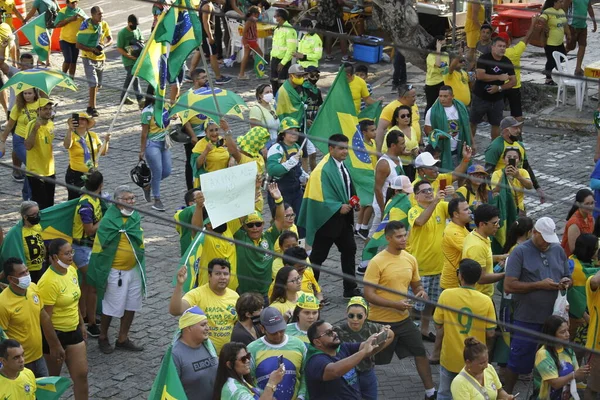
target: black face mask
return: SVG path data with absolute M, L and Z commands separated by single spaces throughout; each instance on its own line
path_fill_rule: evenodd
M 217 233 L 221 233 L 225 232 L 227 228 L 227 224 L 220 224 L 222 225 L 213 228 L 213 231 Z
M 309 82 L 310 82 L 314 85 L 316 85 L 316 83 L 317 83 L 319 79 L 312 79 L 308 78 Z
M 136 30 L 138 26 L 139 25 L 133 24 L 129 24 L 129 28 L 132 30 Z
M 509 139 L 513 141 L 514 143 L 514 141 L 518 141 L 519 137 L 520 136 L 509 135 Z
M 260 315 L 256 316 L 252 316 L 251 319 L 252 323 L 256 325 L 258 325 L 260 322 Z
M 30 224 L 35 225 L 39 224 L 41 220 L 41 218 L 39 214 L 35 215 L 37 216 L 30 216 L 26 217 L 27 220 Z

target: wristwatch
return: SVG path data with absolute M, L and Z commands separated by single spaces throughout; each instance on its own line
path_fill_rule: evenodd
M 277 386 L 273 384 L 267 383 L 266 386 L 266 388 L 268 388 L 272 390 L 274 392 L 276 391 L 277 387 Z
M 502 88 L 501 85 L 498 85 L 498 92 L 502 92 Z

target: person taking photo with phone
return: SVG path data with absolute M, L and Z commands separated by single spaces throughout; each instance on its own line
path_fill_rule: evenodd
M 491 185 L 493 188 L 493 195 L 495 196 L 499 194 L 502 188 L 503 175 L 506 175 L 511 192 L 520 216 L 525 216 L 524 189 L 533 189 L 533 184 L 527 170 L 521 168 L 521 152 L 516 148 L 507 148 L 504 152 L 504 156 L 503 156 L 506 167 L 502 170 L 497 170 L 492 174 Z

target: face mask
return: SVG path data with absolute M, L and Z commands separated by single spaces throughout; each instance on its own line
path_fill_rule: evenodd
M 263 100 L 268 103 L 272 102 L 274 98 L 273 93 L 267 93 L 263 95 Z
M 311 78 L 307 79 L 314 85 L 316 85 L 316 84 L 318 81 L 318 79 L 309 79 Z
M 17 286 L 22 289 L 26 289 L 30 286 L 31 282 L 31 277 L 29 274 L 25 276 L 18 278 L 18 281 Z
M 39 214 L 36 216 L 32 216 L 26 217 L 28 222 L 33 225 L 36 225 L 40 223 L 41 219 L 40 215 Z
M 65 269 L 67 269 L 71 266 L 68 264 L 64 263 L 59 259 L 57 257 L 57 262 L 59 266 Z
M 130 25 L 129 26 L 131 30 L 136 30 L 138 26 L 139 25 L 135 25 L 132 24 Z
M 253 324 L 258 325 L 260 322 L 260 316 L 253 316 L 252 315 L 251 320 Z
M 302 85 L 304 82 L 304 77 L 293 77 L 291 82 L 298 86 Z
M 128 217 L 132 215 L 134 211 L 135 210 L 130 210 L 122 209 L 120 210 L 122 215 L 126 217 Z

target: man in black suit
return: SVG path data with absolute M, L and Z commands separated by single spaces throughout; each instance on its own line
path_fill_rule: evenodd
M 341 264 L 343 273 L 355 277 L 355 264 L 356 244 L 354 238 L 354 208 L 349 204 L 350 198 L 356 194 L 351 179 L 349 171 L 344 165 L 344 161 L 348 155 L 348 138 L 342 134 L 335 134 L 329 137 L 329 159 L 324 158 L 320 163 L 331 163 L 337 170 L 337 174 L 327 174 L 331 179 L 320 178 L 324 193 L 338 192 L 340 182 L 343 187 L 343 193 L 339 196 L 344 198 L 338 211 L 322 224 L 315 234 L 310 260 L 314 264 L 321 265 L 327 258 L 332 245 L 336 245 L 341 254 Z M 355 281 L 344 279 L 343 284 L 344 290 L 343 297 L 348 298 L 362 295 Z M 315 269 L 315 276 L 318 280 L 320 271 Z M 324 166 L 323 173 L 333 170 Z M 336 188 L 327 188 L 326 185 L 336 186 Z

